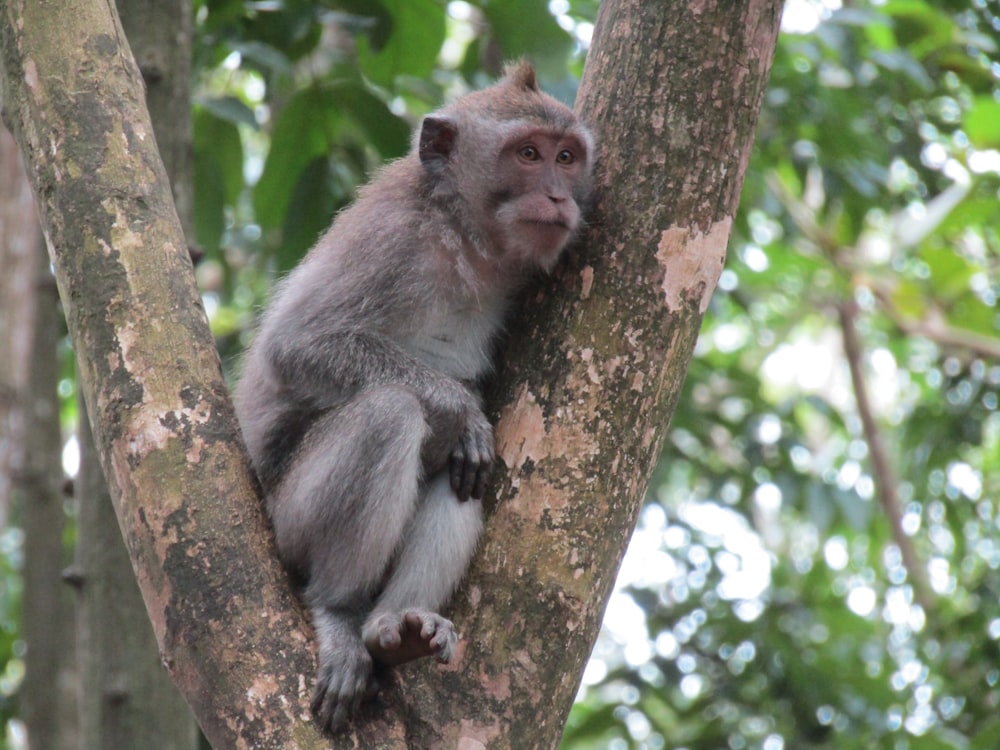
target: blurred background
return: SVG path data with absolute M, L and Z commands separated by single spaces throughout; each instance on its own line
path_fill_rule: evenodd
M 725 270 L 707 315 L 687 382 L 563 740 L 563 748 L 745 750 L 809 749 L 994 750 L 1000 747 L 1000 125 L 1000 2 L 992 0 L 789 0 Z M 448 98 L 491 81 L 510 57 L 530 56 L 547 91 L 571 104 L 588 47 L 599 2 L 562 0 L 196 0 L 193 4 L 193 209 L 188 226 L 205 307 L 230 377 L 272 283 L 294 265 L 373 169 L 408 150 L 411 126 Z M 5 459 L 0 496 L 0 718 L 6 726 L 6 748 L 24 746 L 18 698 L 24 682 L 24 512 L 12 463 Z M 72 353 L 59 333 L 58 392 L 63 441 L 58 462 L 71 480 L 79 465 L 76 386 Z M 76 541 L 76 506 L 66 498 L 57 554 L 68 564 Z M 17 447 L 4 438 L 0 450 L 7 459 Z

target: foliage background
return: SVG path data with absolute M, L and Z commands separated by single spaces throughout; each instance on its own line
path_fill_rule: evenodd
M 861 748 L 989 750 L 1000 736 L 1000 515 L 1000 309 L 1000 202 L 1000 8 L 994 0 L 860 0 L 842 8 L 836 0 L 790 0 L 729 255 L 649 497 L 564 738 L 564 748 L 676 748 L 701 749 Z M 378 0 L 198 0 L 196 15 L 194 131 L 197 245 L 205 252 L 197 272 L 219 347 L 232 370 L 273 281 L 293 265 L 374 168 L 407 150 L 411 127 L 448 97 L 490 81 L 506 59 L 526 54 L 536 61 L 545 89 L 572 102 L 598 2 Z M 19 623 L 20 530 L 11 525 L 0 538 L 0 703 L 11 745 L 17 745 L 16 695 L 23 671 Z M 860 377 L 852 377 L 842 340 L 845 326 L 858 333 Z M 70 364 L 60 388 L 67 425 L 75 419 L 74 381 Z M 875 429 L 865 429 L 859 391 L 869 399 Z M 886 446 L 887 468 L 875 470 L 876 443 Z

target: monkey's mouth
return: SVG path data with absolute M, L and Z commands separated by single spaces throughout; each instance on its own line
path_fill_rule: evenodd
M 529 225 L 544 227 L 542 228 L 555 228 L 569 231 L 571 228 L 567 221 L 560 219 L 549 220 L 537 219 L 526 219 L 522 222 Z
M 572 227 L 568 222 L 562 219 L 524 219 L 521 223 L 522 241 L 527 241 L 529 247 L 533 248 L 531 255 L 534 263 L 540 263 L 543 268 L 548 269 L 572 234 Z M 548 257 L 550 260 L 541 260 Z

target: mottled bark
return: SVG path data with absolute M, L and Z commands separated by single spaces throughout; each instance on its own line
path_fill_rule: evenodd
M 556 746 L 678 393 L 708 299 L 720 272 L 777 33 L 780 4 L 776 0 L 633 2 L 604 2 L 577 108 L 602 140 L 597 197 L 587 241 L 554 278 L 530 297 L 515 326 L 503 378 L 492 399 L 498 414 L 499 498 L 474 568 L 453 610 L 464 639 L 454 664 L 409 666 L 375 711 L 336 746 L 549 748 Z M 43 3 L 0 1 L 5 84 L 13 95 L 23 146 L 31 156 L 88 397 L 118 511 L 161 646 L 182 689 L 216 747 L 319 747 L 304 711 L 304 694 L 313 679 L 306 632 L 275 567 L 233 431 L 232 419 L 165 191 L 165 178 L 149 147 L 136 74 L 100 2 L 76 0 L 73 55 L 30 32 L 51 26 Z M 63 143 L 58 157 L 43 146 Z M 105 184 L 80 179 L 97 172 Z M 78 144 L 87 141 L 100 159 Z
M 193 142 L 191 108 L 191 80 L 193 28 L 191 0 L 117 0 L 116 4 L 127 39 L 143 77 L 146 88 L 146 104 L 155 133 L 158 149 L 169 178 L 177 212 L 189 244 L 193 241 Z
M 78 587 L 77 632 L 79 675 L 79 748 L 156 748 L 160 750 L 190 750 L 197 747 L 198 733 L 189 709 L 161 663 L 157 646 L 103 476 L 89 427 L 85 423 L 78 432 L 81 467 L 74 485 L 78 499 L 78 539 L 73 581 Z
M 162 665 L 154 635 L 118 525 L 82 404 L 79 428 L 80 470 L 75 486 L 79 508 L 75 575 L 78 591 L 77 638 L 79 645 L 80 748 L 162 748 L 166 750 L 191 750 L 197 746 L 198 732 L 190 710 Z M 147 101 L 159 151 L 171 182 L 177 210 L 186 226 L 190 226 L 192 166 L 190 92 L 191 15 L 190 0 L 118 0 L 117 4 L 129 42 L 136 54 L 145 84 Z

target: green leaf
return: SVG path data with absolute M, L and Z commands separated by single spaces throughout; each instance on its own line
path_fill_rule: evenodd
M 225 227 L 224 205 L 224 182 L 219 165 L 210 152 L 196 151 L 194 157 L 194 221 L 195 241 L 211 256 L 218 252 Z
M 997 200 L 998 181 L 996 177 L 984 175 L 978 178 L 977 183 L 965 198 L 951 211 L 938 228 L 938 234 L 944 237 L 961 236 L 973 228 L 991 227 L 1000 223 L 1000 204 Z
M 996 309 L 985 304 L 970 291 L 961 298 L 955 300 L 948 311 L 947 318 L 949 325 L 955 329 L 967 331 L 996 341 L 1000 339 L 998 322 L 1000 318 Z
M 961 255 L 951 249 L 927 248 L 920 253 L 920 257 L 926 262 L 930 272 L 930 285 L 934 292 L 934 296 L 939 300 L 948 302 L 970 293 L 969 282 L 976 271 Z
M 859 8 L 843 7 L 833 12 L 828 20 L 831 24 L 860 27 L 867 32 L 871 27 L 888 28 L 888 18 L 882 14 L 866 8 Z
M 193 122 L 194 136 L 194 147 L 204 160 L 211 159 L 217 166 L 222 182 L 225 202 L 229 205 L 235 205 L 244 187 L 243 168 L 244 155 L 239 130 L 233 122 L 216 116 L 216 111 L 206 107 L 195 109 Z
M 252 61 L 265 70 L 281 73 L 290 73 L 292 69 L 291 63 L 286 55 L 278 48 L 263 42 L 249 41 L 247 42 L 235 43 L 231 45 L 232 49 L 237 52 L 247 60 Z
M 255 129 L 260 129 L 252 109 L 241 100 L 233 95 L 214 98 L 199 98 L 195 103 L 209 112 L 217 118 L 231 123 L 235 125 L 247 125 Z
M 982 150 L 993 148 L 1000 148 L 1000 101 L 984 96 L 976 98 L 964 118 L 964 129 L 973 146 Z
M 232 122 L 216 116 L 215 112 L 206 107 L 196 107 L 193 118 L 194 154 L 194 220 L 195 240 L 211 255 L 218 251 L 225 227 L 225 206 L 235 206 L 244 188 L 242 143 L 238 129 Z
M 361 128 L 363 139 L 369 141 L 384 159 L 397 158 L 409 150 L 410 128 L 406 122 L 391 112 L 386 104 L 361 84 L 348 82 L 336 85 L 330 89 L 331 100 L 338 109 L 345 114 Z
M 890 0 L 881 8 L 882 12 L 893 18 L 897 37 L 901 45 L 907 48 L 914 58 L 922 60 L 944 49 L 953 45 L 957 27 L 955 19 L 949 14 L 922 0 Z
M 273 128 L 270 147 L 261 177 L 254 189 L 253 204 L 257 221 L 263 228 L 277 228 L 283 224 L 292 192 L 299 181 L 303 171 L 315 158 L 327 155 L 342 125 L 342 117 L 334 106 L 329 92 L 315 86 L 296 93 L 278 116 Z
M 358 60 L 365 74 L 374 82 L 389 89 L 394 88 L 395 78 L 403 74 L 418 77 L 428 77 L 433 70 L 445 38 L 446 24 L 445 6 L 432 0 L 381 0 L 380 6 L 389 12 L 391 27 L 383 42 L 377 34 L 371 37 L 361 36 L 358 40 Z
M 922 65 L 908 50 L 902 48 L 883 51 L 873 51 L 870 59 L 893 73 L 901 73 L 905 75 L 921 88 L 926 91 L 932 91 L 934 87 L 934 81 Z
M 277 254 L 279 272 L 290 270 L 316 241 L 329 224 L 338 203 L 338 195 L 332 188 L 329 158 L 319 157 L 308 164 L 301 173 L 293 191 L 284 224 L 283 241 Z
M 982 724 L 969 746 L 969 750 L 996 750 L 997 742 L 997 737 L 1000 737 L 1000 718 L 992 718 Z
M 193 10 L 195 16 L 199 16 L 198 11 L 204 9 L 204 14 L 199 23 L 199 30 L 205 34 L 229 27 L 237 23 L 245 12 L 243 0 L 206 0 L 202 3 L 195 3 Z
M 567 59 L 573 48 L 573 40 L 567 32 L 562 29 L 548 10 L 547 4 L 531 0 L 484 0 L 480 5 L 500 46 L 504 59 L 527 57 L 535 64 L 543 78 L 562 79 L 565 73 Z
M 289 61 L 298 60 L 313 50 L 319 42 L 322 28 L 318 20 L 319 5 L 315 0 L 282 0 L 278 2 L 262 3 L 245 16 L 243 23 L 243 37 L 234 48 L 265 70 L 280 73 L 290 72 Z
M 922 286 L 908 280 L 902 279 L 896 285 L 891 294 L 893 306 L 906 317 L 916 320 L 920 320 L 925 316 L 927 308 L 925 291 Z

